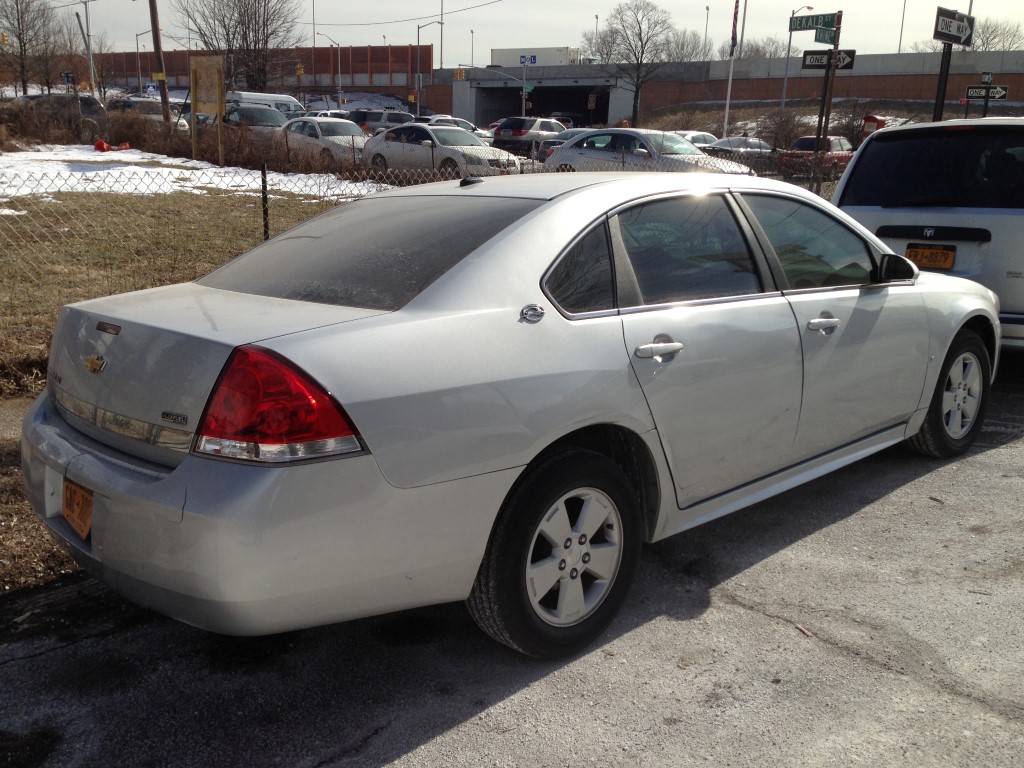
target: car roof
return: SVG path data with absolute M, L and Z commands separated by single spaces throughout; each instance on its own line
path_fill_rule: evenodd
M 945 128 L 984 127 L 998 126 L 1019 128 L 1024 126 L 1024 117 L 987 117 L 985 118 L 952 119 L 935 122 L 911 123 L 896 126 L 888 126 L 873 132 L 890 134 L 896 132 L 903 132 L 941 129 Z
M 738 174 L 716 173 L 637 173 L 589 172 L 585 173 L 559 173 L 525 174 L 476 178 L 398 188 L 379 193 L 390 196 L 477 196 L 519 198 L 549 200 L 591 188 L 602 187 L 611 192 L 613 188 L 625 200 L 640 198 L 663 192 L 684 191 L 700 192 L 713 189 L 741 188 L 745 190 L 769 190 L 786 193 L 822 203 L 822 198 L 802 188 L 783 181 Z

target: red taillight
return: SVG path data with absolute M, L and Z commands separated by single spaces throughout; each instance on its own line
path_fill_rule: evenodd
M 324 389 L 305 373 L 274 353 L 258 347 L 238 347 L 230 357 L 208 403 L 197 434 L 196 452 L 226 457 L 269 462 L 282 462 L 358 451 L 362 449 L 357 433 L 342 410 Z
M 527 134 L 529 130 L 525 129 L 521 129 L 517 130 L 512 130 L 512 133 L 514 136 L 521 137 Z

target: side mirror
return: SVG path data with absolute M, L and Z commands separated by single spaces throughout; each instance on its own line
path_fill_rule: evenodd
M 421 146 L 428 147 L 432 147 L 434 146 L 434 142 L 430 140 L 424 140 L 420 142 Z
M 639 157 L 646 158 L 650 156 L 650 154 L 647 149 L 641 147 L 637 147 L 639 148 L 634 149 L 632 154 Z
M 882 255 L 878 271 L 878 282 L 884 283 L 914 280 L 918 277 L 919 271 L 916 265 L 905 257 L 892 253 L 886 253 Z

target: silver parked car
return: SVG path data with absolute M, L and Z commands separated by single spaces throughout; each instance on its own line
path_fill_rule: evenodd
M 445 178 L 458 178 L 518 173 L 520 169 L 520 161 L 514 155 L 486 144 L 479 137 L 459 127 L 410 123 L 380 133 L 368 139 L 363 149 L 363 159 L 374 169 L 381 172 L 394 169 L 435 171 Z
M 300 117 L 288 121 L 281 129 L 281 136 L 285 144 L 289 157 L 301 155 L 311 158 L 317 158 L 334 163 L 339 162 L 359 163 L 362 159 L 362 150 L 368 138 L 357 124 L 349 120 L 330 117 Z
M 1024 350 L 1024 261 L 1021 256 L 1024 239 L 1024 118 L 988 118 L 902 126 L 872 133 L 853 158 L 832 199 L 894 249 L 922 268 L 973 279 L 997 292 L 1002 306 L 1003 345 Z
M 192 624 L 230 634 L 270 633 L 462 599 L 483 630 L 502 642 L 536 657 L 575 653 L 600 635 L 626 600 L 643 542 L 653 542 L 766 498 L 903 441 L 929 456 L 953 457 L 969 448 L 981 429 L 1000 343 L 997 303 L 993 293 L 971 281 L 922 272 L 832 205 L 791 184 L 724 174 L 545 174 L 444 182 L 398 189 L 350 202 L 297 226 L 194 282 L 86 301 L 62 308 L 53 336 L 46 388 L 23 420 L 22 467 L 28 498 L 49 530 L 85 567 L 135 601 Z
M 609 128 L 587 131 L 556 147 L 544 160 L 545 170 L 568 171 L 663 171 L 688 172 L 713 171 L 754 175 L 748 166 L 728 160 L 710 157 L 688 141 L 674 133 L 645 129 L 623 128 Z

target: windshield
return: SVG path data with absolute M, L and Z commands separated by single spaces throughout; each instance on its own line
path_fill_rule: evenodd
M 441 128 L 435 127 L 433 133 L 437 140 L 437 143 L 444 146 L 485 146 L 483 142 L 475 135 L 460 128 Z
M 701 155 L 705 154 L 689 141 L 675 134 L 664 133 L 647 134 L 648 139 L 660 154 L 673 155 Z
M 367 197 L 344 205 L 304 223 L 242 255 L 197 282 L 208 287 L 279 298 L 390 311 L 400 309 L 474 250 L 541 204 L 540 200 L 487 197 L 457 199 L 419 195 L 406 197 Z
M 1008 208 L 1024 208 L 1024 130 L 1015 126 L 994 126 L 960 126 L 876 134 L 862 149 L 842 194 L 840 206 Z
M 357 136 L 361 137 L 365 135 L 359 126 L 349 121 L 342 122 L 322 121 L 317 124 L 319 125 L 322 136 Z
M 262 109 L 252 108 L 241 108 L 239 111 L 240 124 L 248 126 L 282 126 L 286 121 L 285 116 L 280 112 L 274 109 L 266 108 Z

